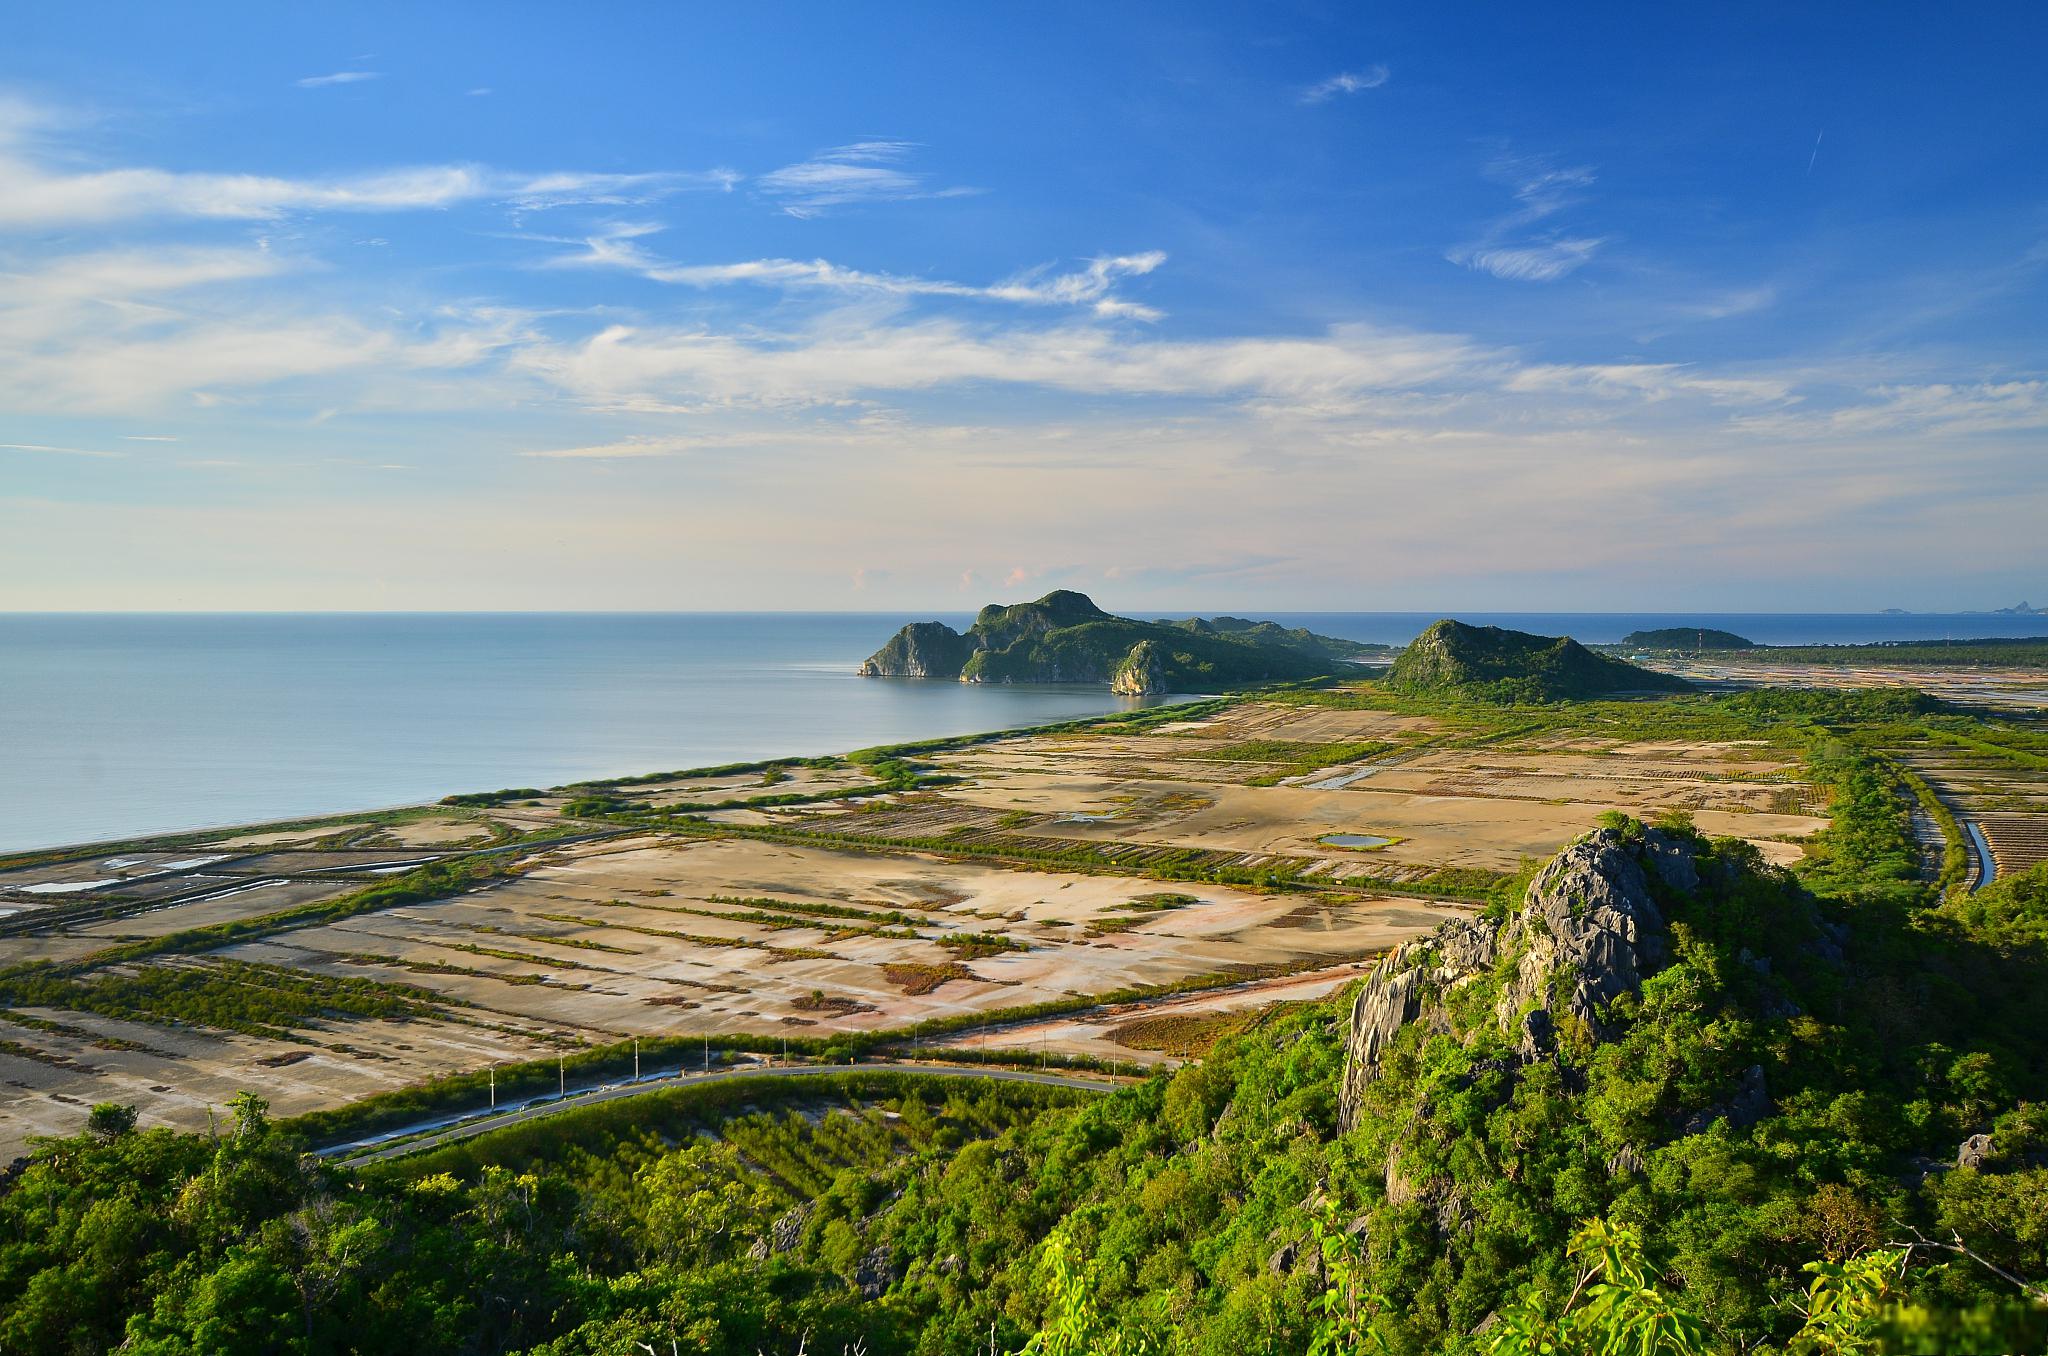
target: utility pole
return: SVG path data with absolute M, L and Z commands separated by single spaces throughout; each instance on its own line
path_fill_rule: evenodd
M 703 1052 L 702 1063 L 703 1071 L 709 1073 L 709 1065 L 708 1032 L 703 1039 Z
M 638 1082 L 641 1076 L 639 1038 L 634 1038 L 634 1082 Z
M 565 1099 L 566 1091 L 565 1056 L 558 1053 L 558 1099 Z
M 495 1112 L 495 1063 L 489 1067 L 490 1081 L 490 1109 Z

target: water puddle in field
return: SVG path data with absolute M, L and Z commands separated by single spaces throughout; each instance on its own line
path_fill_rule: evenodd
M 1057 816 L 1055 822 L 1066 823 L 1104 823 L 1116 821 L 1119 816 L 1117 812 L 1076 812 L 1063 813 Z
M 1333 833 L 1323 835 L 1316 841 L 1327 846 L 1357 849 L 1369 849 L 1382 847 L 1397 841 L 1390 837 L 1351 833 Z
M 1329 790 L 1340 789 L 1360 780 L 1371 776 L 1377 769 L 1373 767 L 1366 767 L 1320 780 L 1302 783 L 1305 789 Z

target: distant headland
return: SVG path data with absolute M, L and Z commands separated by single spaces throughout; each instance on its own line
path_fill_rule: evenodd
M 859 668 L 861 676 L 953 680 L 970 683 L 1106 684 L 1119 695 L 1143 696 L 1171 692 L 1217 691 L 1269 682 L 1300 681 L 1329 676 L 1364 658 L 1389 655 L 1391 649 L 1235 617 L 1143 621 L 1108 614 L 1081 592 L 1057 590 L 1029 603 L 984 606 L 964 635 L 937 621 L 907 624 Z

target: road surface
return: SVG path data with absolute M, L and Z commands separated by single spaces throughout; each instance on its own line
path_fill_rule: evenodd
M 532 1100 L 507 1111 L 471 1120 L 431 1119 L 317 1151 L 321 1155 L 355 1166 L 403 1156 L 575 1109 L 632 1096 L 741 1078 L 800 1077 L 892 1072 L 1031 1083 L 1096 1092 L 1110 1091 L 1132 1080 L 1002 1068 L 906 1061 L 848 1065 L 809 1065 L 743 1066 L 705 1074 L 674 1073 L 603 1086 L 583 1093 Z M 414 1140 L 406 1138 L 437 1126 L 447 1127 Z

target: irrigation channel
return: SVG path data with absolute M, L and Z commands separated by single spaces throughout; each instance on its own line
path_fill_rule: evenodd
M 1972 869 L 1965 882 L 1966 891 L 1973 892 L 1992 882 L 1996 875 L 1997 865 L 1989 844 L 1979 824 L 1973 819 L 1960 819 L 1961 826 L 1964 830 L 1972 863 Z
M 395 1158 L 591 1105 L 652 1092 L 745 1078 L 855 1075 L 880 1072 L 1032 1083 L 1104 1093 L 1133 1082 L 1131 1078 L 1054 1073 L 1011 1068 L 937 1064 L 920 1061 L 886 1061 L 866 1064 L 801 1065 L 751 1065 L 693 1074 L 681 1069 L 582 1091 L 535 1097 L 501 1111 L 433 1118 L 315 1151 L 353 1166 Z

